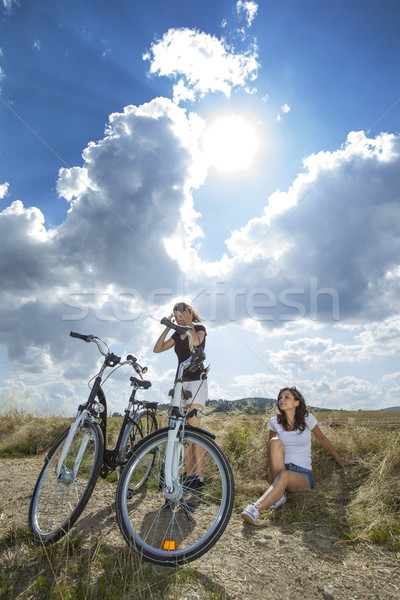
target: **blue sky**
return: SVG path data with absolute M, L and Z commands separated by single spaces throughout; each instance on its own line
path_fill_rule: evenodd
M 70 397 L 85 392 L 82 383 L 96 370 L 96 349 L 69 339 L 69 330 L 95 334 L 109 341 L 116 352 L 135 354 L 150 367 L 153 398 L 163 401 L 173 379 L 175 354 L 153 355 L 152 347 L 161 330 L 159 321 L 180 298 L 195 304 L 206 324 L 211 398 L 274 397 L 282 385 L 297 385 L 311 405 L 349 409 L 377 409 L 400 404 L 400 315 L 398 307 L 400 264 L 400 76 L 399 3 L 393 0 L 300 0 L 226 1 L 190 0 L 138 2 L 134 0 L 52 1 L 0 0 L 0 230 L 2 238 L 0 320 L 1 398 L 4 406 L 21 404 L 35 410 L 71 413 Z M 124 406 L 116 386 L 109 392 L 113 409 Z

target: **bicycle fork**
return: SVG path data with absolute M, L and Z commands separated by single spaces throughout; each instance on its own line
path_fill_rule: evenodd
M 88 411 L 84 410 L 77 414 L 70 428 L 57 463 L 56 476 L 61 483 L 70 484 L 75 480 L 80 464 L 90 438 L 90 433 L 86 432 L 79 447 L 74 463 L 72 471 L 64 466 L 64 462 L 70 449 L 72 442 L 77 431 L 82 425 L 84 421 L 89 415 Z
M 183 442 L 181 440 L 181 428 L 184 419 L 178 408 L 180 401 L 182 390 L 182 382 L 176 382 L 174 393 L 174 398 L 172 404 L 172 413 L 170 418 L 165 457 L 164 472 L 164 491 L 165 497 L 169 500 L 178 500 L 182 495 L 182 487 L 179 482 L 179 471 L 184 461 L 185 449 Z

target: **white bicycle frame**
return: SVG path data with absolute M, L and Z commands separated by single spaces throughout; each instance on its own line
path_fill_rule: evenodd
M 90 412 L 85 409 L 76 415 L 76 416 L 70 428 L 57 463 L 56 476 L 59 478 L 64 465 L 65 460 L 76 432 L 87 418 L 91 418 Z M 81 442 L 74 465 L 73 473 L 73 478 L 75 478 L 87 445 L 91 435 L 87 433 Z
M 56 476 L 60 479 L 65 460 L 76 432 L 83 424 L 86 418 L 92 420 L 92 414 L 86 409 L 81 409 L 77 414 L 70 428 L 62 449 L 60 456 L 57 462 Z M 90 434 L 86 434 L 81 443 L 76 458 L 72 474 L 74 480 L 79 469 L 80 464 L 90 438 Z M 106 356 L 99 343 L 99 341 L 92 336 L 87 336 L 94 339 L 89 340 L 97 344 L 99 352 L 104 356 Z M 103 364 L 96 378 L 96 382 L 101 380 L 101 378 L 105 369 L 105 364 Z M 95 396 L 92 388 L 91 397 Z
M 167 499 L 177 499 L 182 493 L 182 486 L 179 485 L 179 470 L 184 460 L 184 455 L 185 451 L 184 444 L 178 438 L 184 418 L 183 414 L 179 416 L 174 416 L 174 408 L 180 410 L 183 392 L 183 383 L 182 379 L 184 370 L 191 363 L 192 356 L 181 363 L 179 367 L 178 374 L 174 387 L 174 391 L 171 406 L 172 415 L 170 418 L 170 427 L 168 433 L 167 443 L 165 456 L 164 473 L 165 485 L 164 492 Z M 193 352 L 193 338 L 191 332 L 187 330 L 190 351 Z

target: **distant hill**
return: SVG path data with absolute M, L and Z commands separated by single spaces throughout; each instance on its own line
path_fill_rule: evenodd
M 223 399 L 215 400 L 207 400 L 206 405 L 209 408 L 213 409 L 214 412 L 228 412 L 239 411 L 248 414 L 262 414 L 266 412 L 266 409 L 273 410 L 277 408 L 277 400 L 273 399 L 257 397 L 250 397 L 234 400 L 227 400 Z M 162 404 L 158 406 L 159 410 L 167 410 L 171 404 Z
M 219 399 L 217 400 L 207 400 L 206 406 L 216 412 L 223 412 L 227 413 L 235 411 L 241 412 L 247 414 L 263 414 L 267 411 L 277 411 L 277 400 L 275 399 L 258 397 L 247 397 L 242 399 L 232 400 Z M 332 409 L 309 406 L 308 409 L 313 412 L 328 411 Z M 171 405 L 169 404 L 158 404 L 158 410 L 163 411 L 167 411 Z
M 214 412 L 231 412 L 236 410 L 248 414 L 261 414 L 265 413 L 267 409 L 272 411 L 277 409 L 277 400 L 275 399 L 256 397 L 249 397 L 231 401 L 222 399 L 216 400 L 208 400 L 206 404 L 207 407 L 213 408 Z M 328 410 L 309 406 L 309 410 L 315 411 Z
M 396 407 L 392 407 L 381 409 L 384 410 L 400 410 L 400 406 L 394 406 Z
M 231 412 L 237 410 L 249 414 L 260 414 L 265 413 L 267 407 L 272 410 L 272 409 L 276 408 L 276 399 L 254 397 L 256 398 L 244 398 L 231 401 L 222 399 L 216 400 L 208 400 L 206 404 L 207 407 L 213 408 L 214 412 Z

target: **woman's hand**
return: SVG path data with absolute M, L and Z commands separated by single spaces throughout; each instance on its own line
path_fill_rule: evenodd
M 192 315 L 190 311 L 186 308 L 182 314 L 182 317 L 184 322 L 186 326 L 191 327 L 193 328 L 192 317 Z
M 170 329 L 169 327 L 165 327 L 165 328 L 156 342 L 152 352 L 157 353 L 163 352 L 173 347 L 175 343 L 172 337 L 165 339 Z M 174 315 L 172 314 L 169 318 L 169 320 L 174 321 Z
M 342 468 L 345 468 L 349 466 L 357 465 L 359 461 L 355 460 L 346 460 L 339 458 L 341 459 L 337 461 Z
M 329 440 L 321 430 L 318 425 L 314 425 L 316 426 L 312 430 L 312 432 L 315 436 L 317 440 L 334 458 L 337 462 L 342 468 L 346 468 L 347 466 L 354 465 L 358 464 L 358 461 L 342 459 Z

